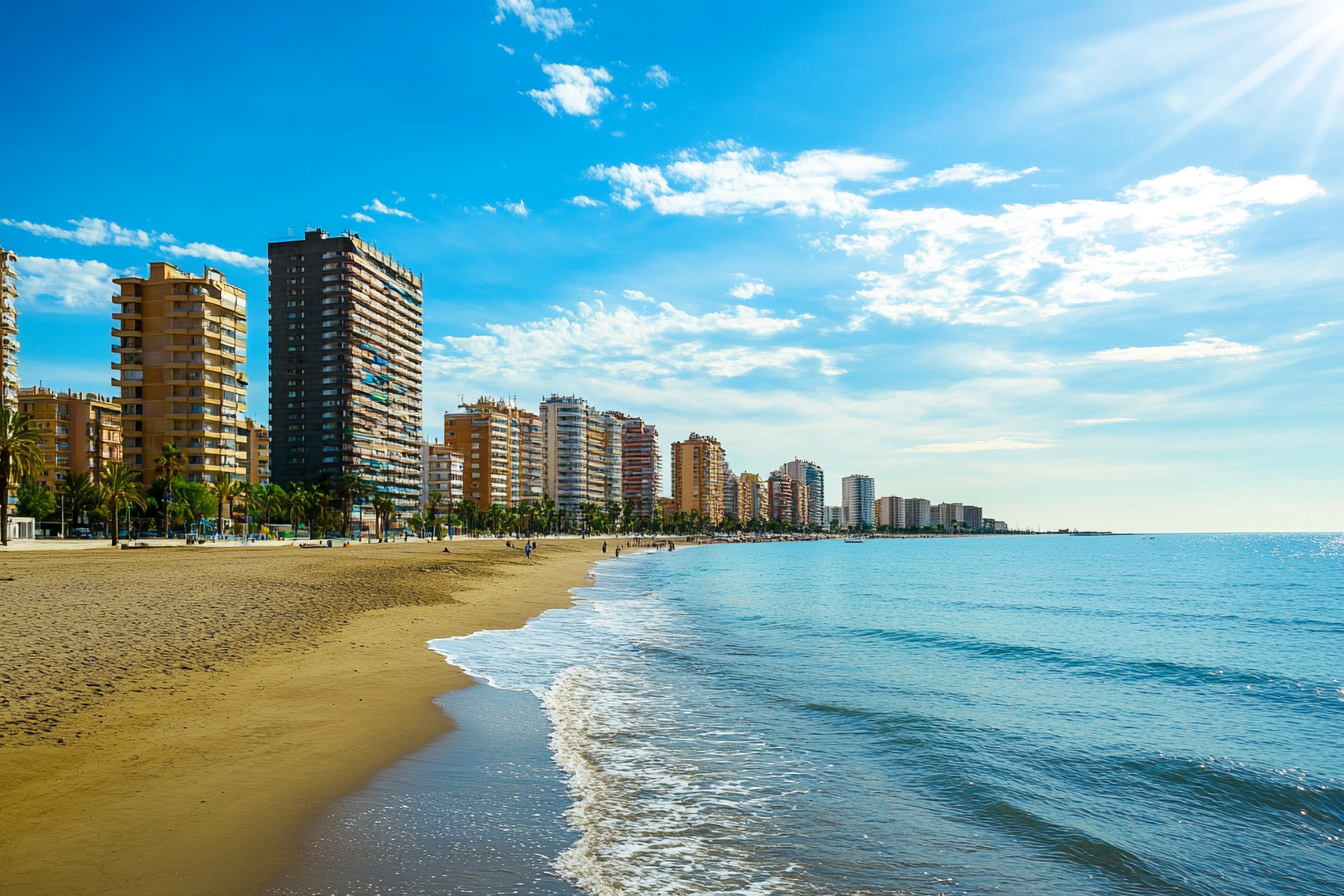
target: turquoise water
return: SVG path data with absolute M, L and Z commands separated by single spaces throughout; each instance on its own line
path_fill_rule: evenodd
M 545 613 L 523 629 L 434 642 L 433 646 L 482 679 L 527 698 L 548 745 L 535 741 L 522 777 L 549 797 L 515 804 L 497 822 L 545 826 L 532 859 L 497 869 L 529 893 L 529 879 L 572 884 L 590 893 L 1337 894 L 1344 888 L 1344 538 L 1318 535 L 1105 537 L 1016 537 L 714 546 L 605 561 L 575 608 Z M 383 834 L 409 854 L 438 856 L 444 880 L 454 880 L 451 841 L 410 842 L 425 813 L 410 812 Z M 487 792 L 476 775 L 443 800 L 469 802 Z M 468 892 L 458 883 L 423 892 Z

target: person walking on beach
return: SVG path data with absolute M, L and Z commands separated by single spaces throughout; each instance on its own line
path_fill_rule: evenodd
M 608 546 L 605 540 L 602 546 L 602 551 L 604 554 L 607 553 Z
M 526 558 L 530 560 L 530 558 L 532 551 L 532 547 L 530 543 L 525 545 L 524 551 Z

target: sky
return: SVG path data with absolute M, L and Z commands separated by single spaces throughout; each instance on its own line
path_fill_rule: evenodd
M 878 494 L 970 503 L 1015 526 L 1143 531 L 1341 530 L 1344 488 L 1344 7 L 1335 2 L 1146 2 L 538 3 L 533 0 L 457 0 L 445 3 L 132 4 L 5 2 L 4 128 L 0 140 L 0 245 L 20 255 L 21 382 L 109 393 L 112 279 L 164 258 L 192 271 L 211 264 L 249 293 L 250 415 L 267 421 L 266 244 L 313 228 L 356 232 L 425 278 L 425 433 L 441 438 L 443 412 L 484 393 L 533 407 L 547 394 L 573 394 L 657 424 L 664 447 L 693 431 L 718 437 L 734 470 L 766 473 L 799 456 L 825 468 L 828 503 L 838 503 L 843 475 L 873 475 Z

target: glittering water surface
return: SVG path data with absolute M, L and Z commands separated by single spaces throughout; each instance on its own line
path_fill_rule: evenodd
M 556 871 L 589 893 L 690 893 L 1339 894 L 1344 887 L 1344 538 L 1329 535 L 1112 537 L 1014 537 L 718 546 L 607 561 L 576 608 L 544 614 L 523 629 L 434 642 L 434 647 L 498 688 L 531 693 L 545 709 L 554 772 L 569 789 Z

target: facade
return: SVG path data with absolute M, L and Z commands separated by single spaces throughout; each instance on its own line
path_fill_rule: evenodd
M 450 446 L 436 443 L 422 445 L 422 472 L 419 510 L 423 513 L 433 492 L 440 495 L 444 506 L 454 505 L 464 498 L 464 456 Z
M 739 495 L 739 477 L 733 473 L 729 465 L 725 462 L 722 476 L 724 514 L 725 518 L 731 517 L 735 519 L 740 519 Z
M 312 481 L 320 473 L 357 475 L 372 484 L 378 494 L 392 498 L 401 512 L 415 509 L 419 500 L 421 444 L 423 307 L 422 279 L 352 233 L 331 237 L 321 230 L 306 231 L 303 239 L 270 243 L 270 411 L 273 479 L 280 484 Z
M 874 481 L 869 475 L 853 474 L 842 479 L 842 525 L 851 528 L 857 528 L 873 525 Z
M 906 528 L 906 499 L 892 496 L 877 499 L 875 507 L 875 525 L 882 527 L 901 528 Z
M 952 528 L 959 523 L 964 523 L 964 506 L 960 503 L 943 503 L 932 506 L 930 510 L 931 525 Z
M 918 498 L 905 498 L 905 516 L 907 528 L 920 528 L 932 525 L 931 510 L 930 502 L 926 499 Z
M 519 438 L 519 501 L 538 502 L 544 496 L 545 442 L 544 428 L 540 415 L 520 408 L 517 413 Z
M 482 396 L 475 403 L 460 405 L 459 413 L 447 412 L 445 416 L 443 444 L 464 459 L 463 498 L 473 501 L 480 510 L 488 510 L 492 505 L 515 506 L 527 495 L 529 499 L 534 499 L 541 484 L 539 423 L 536 416 L 502 400 Z
M 242 432 L 247 432 L 246 450 L 247 454 L 247 482 L 252 485 L 269 485 L 271 480 L 270 465 L 270 437 L 267 428 L 257 424 L 252 419 L 247 418 L 239 436 L 240 444 L 242 440 Z
M 114 311 L 113 384 L 118 390 L 123 436 L 123 461 L 147 483 L 156 478 L 155 460 L 166 444 L 172 443 L 186 455 L 185 477 L 192 481 L 246 480 L 247 451 L 239 442 L 240 430 L 245 424 L 247 378 L 244 370 L 247 326 L 245 293 L 216 270 L 206 267 L 201 275 L 187 273 L 166 262 L 152 262 L 148 278 L 132 277 L 114 279 L 122 292 L 111 299 L 119 307 Z
M 612 414 L 621 421 L 621 438 L 622 501 L 635 501 L 634 515 L 651 519 L 655 515 L 660 484 L 660 454 L 657 428 L 644 422 L 641 418 Z
M 672 443 L 672 494 L 675 510 L 687 513 L 699 511 L 715 526 L 723 521 L 723 472 L 726 460 L 724 449 L 713 436 L 702 436 L 694 432 L 685 440 Z
M 1008 525 L 1005 521 L 999 520 L 995 520 L 993 524 L 993 530 L 996 532 L 1005 532 L 1009 531 Z
M 17 357 L 19 348 L 17 318 L 16 254 L 0 247 L 0 403 L 12 408 L 19 388 Z
M 738 478 L 738 493 L 737 498 L 739 518 L 744 521 L 758 521 L 766 518 L 764 511 L 768 506 L 768 485 L 758 474 L 744 472 Z
M 622 460 L 622 416 L 615 414 L 596 411 L 581 397 L 552 395 L 541 403 L 540 412 L 545 450 L 543 474 L 544 489 L 563 513 L 577 517 L 582 504 L 604 505 L 622 502 L 624 484 Z
M 33 478 L 54 492 L 71 474 L 85 473 L 97 484 L 106 465 L 123 461 L 121 406 L 113 399 L 91 393 L 56 393 L 48 388 L 30 387 L 17 390 L 17 410 L 29 417 L 32 425 L 43 434 L 43 470 Z
M 838 506 L 832 505 L 823 508 L 823 528 L 829 530 L 840 525 L 842 518 L 842 508 Z
M 801 522 L 798 513 L 801 506 L 805 511 L 806 503 L 805 485 L 791 477 L 781 469 L 771 474 L 767 482 L 768 495 L 769 519 L 793 523 Z
M 792 478 L 803 483 L 807 491 L 807 510 L 805 520 L 809 526 L 816 527 L 822 526 L 824 503 L 824 472 L 820 466 L 810 461 L 796 459 L 784 465 L 782 469 Z
M 971 505 L 964 505 L 963 510 L 963 520 L 966 527 L 971 530 L 976 531 L 984 528 L 983 513 L 983 508 Z

